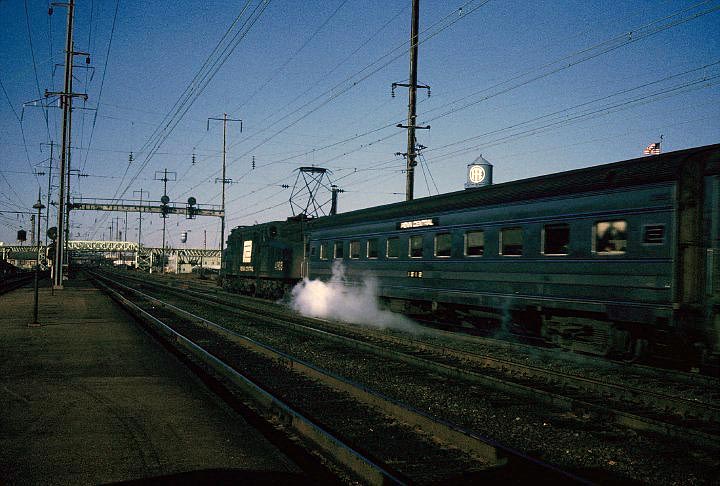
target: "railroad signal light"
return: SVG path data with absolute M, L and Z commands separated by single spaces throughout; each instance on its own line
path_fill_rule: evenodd
M 160 206 L 163 218 L 166 218 L 168 214 L 170 209 L 168 205 L 168 204 L 170 200 L 168 196 L 164 194 L 161 198 L 161 204 Z
M 192 197 L 188 197 L 187 204 L 187 219 L 195 219 L 197 213 L 197 209 L 196 205 L 197 203 L 196 198 Z

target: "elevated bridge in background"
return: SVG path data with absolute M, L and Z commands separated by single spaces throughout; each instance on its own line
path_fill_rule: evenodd
M 219 262 L 220 254 L 220 249 L 178 248 L 160 248 L 139 246 L 137 242 L 123 241 L 93 241 L 69 240 L 68 245 L 69 257 L 74 258 L 79 258 L 86 254 L 105 253 L 132 254 L 132 261 L 137 268 L 148 271 L 159 266 L 165 258 L 174 261 L 176 266 L 187 264 L 192 265 L 202 265 L 208 268 L 216 268 L 215 261 Z M 0 245 L 0 257 L 4 260 L 35 260 L 38 253 L 38 246 L 22 245 Z M 40 245 L 41 260 L 46 254 L 46 246 Z

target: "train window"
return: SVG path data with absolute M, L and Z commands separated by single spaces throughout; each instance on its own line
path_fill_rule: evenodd
M 644 227 L 643 238 L 643 244 L 663 244 L 664 240 L 664 225 L 660 224 L 658 225 L 647 225 Z
M 251 263 L 252 253 L 252 240 L 247 240 L 243 242 L 243 246 L 242 263 Z
M 480 230 L 474 231 L 469 231 L 465 233 L 465 256 L 482 256 L 484 253 L 484 231 Z
M 570 236 L 570 229 L 568 224 L 550 224 L 543 227 L 542 253 L 546 255 L 567 255 Z
M 369 239 L 367 242 L 367 258 L 378 258 L 378 240 L 376 239 Z
M 355 240 L 350 242 L 349 247 L 349 257 L 352 259 L 359 259 L 360 257 L 360 241 Z
M 320 259 L 323 260 L 327 260 L 329 257 L 329 244 L 326 242 L 322 242 L 320 246 Z
M 451 243 L 452 239 L 450 233 L 441 233 L 435 235 L 434 242 L 435 243 L 434 254 L 437 257 L 451 257 Z
M 344 249 L 343 242 L 341 241 L 338 241 L 334 242 L 334 254 L 333 254 L 335 259 L 340 259 L 344 258 Z
M 386 252 L 388 258 L 399 258 L 399 251 L 400 247 L 399 242 L 399 237 L 392 237 L 387 239 L 387 254 Z
M 409 238 L 409 256 L 412 258 L 421 258 L 423 255 L 423 235 L 414 235 Z
M 609 221 L 597 222 L 594 226 L 594 246 L 593 250 L 599 254 L 625 254 L 627 245 L 627 222 L 623 220 Z
M 315 245 L 311 245 L 310 248 L 310 256 L 313 257 L 316 255 L 316 247 Z
M 506 256 L 521 256 L 523 251 L 522 228 L 502 228 L 500 235 L 500 254 Z

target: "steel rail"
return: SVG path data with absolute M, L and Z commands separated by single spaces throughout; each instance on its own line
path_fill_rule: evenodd
M 283 418 L 282 422 L 291 426 L 300 435 L 311 441 L 331 455 L 340 463 L 347 467 L 370 484 L 406 484 L 406 482 L 354 449 L 332 434 L 257 384 L 250 378 L 239 372 L 199 345 L 173 329 L 169 326 L 102 282 L 97 283 L 116 301 L 166 336 L 170 340 L 186 350 L 193 356 L 209 366 L 215 372 L 243 391 L 272 416 Z M 192 316 L 195 320 L 205 323 L 209 322 L 198 316 Z M 126 286 L 129 291 L 139 292 Z M 148 296 L 151 300 L 159 300 Z
M 31 282 L 34 276 L 34 273 L 31 273 L 27 275 L 22 275 L 15 278 L 0 281 L 0 295 L 10 292 L 23 286 Z
M 610 418 L 620 425 L 637 430 L 655 432 L 669 437 L 690 440 L 704 446 L 720 448 L 720 438 L 716 435 L 630 412 L 590 402 L 591 398 L 578 396 L 584 385 L 588 390 L 602 395 L 606 393 L 610 395 L 624 387 L 604 382 L 562 373 L 491 357 L 480 356 L 423 343 L 427 350 L 432 349 L 433 358 L 454 353 L 466 359 L 485 359 L 488 364 L 496 364 L 498 369 L 514 368 L 528 379 L 541 377 L 544 381 L 548 374 L 570 385 L 574 390 L 569 394 L 566 389 L 561 394 L 482 374 L 452 365 L 428 359 L 427 355 L 421 357 L 397 350 L 398 345 L 407 346 L 411 344 L 398 339 L 386 337 L 373 337 L 378 340 L 386 340 L 394 349 L 389 349 L 308 325 L 288 321 L 288 316 L 275 317 L 278 313 L 264 309 L 262 313 L 244 306 L 242 311 L 234 304 L 222 301 L 214 296 L 187 289 L 180 289 L 162 284 L 156 284 L 170 291 L 202 300 L 205 304 L 209 300 L 236 312 L 243 312 L 283 326 L 290 326 L 320 334 L 325 338 L 381 356 L 399 360 L 435 372 L 490 387 L 499 391 L 534 400 L 566 410 L 584 409 Z M 717 410 L 703 411 L 703 407 L 714 408 L 710 404 L 677 399 L 699 413 L 701 417 L 718 417 Z M 658 403 L 673 403 L 677 398 L 658 394 Z M 636 393 L 653 395 L 649 390 L 635 389 Z M 303 318 L 304 323 L 311 320 Z
M 197 315 L 135 289 L 113 282 L 113 283 L 171 310 L 185 315 L 196 322 L 224 335 L 237 342 L 273 359 L 285 359 L 293 369 L 322 380 L 339 389 L 350 394 L 360 401 L 396 417 L 403 422 L 432 434 L 441 441 L 472 453 L 495 467 L 506 465 L 510 466 L 522 462 L 533 466 L 557 479 L 579 483 L 589 484 L 589 481 L 509 447 L 475 432 L 436 418 L 420 410 L 371 390 L 366 386 L 345 378 L 287 354 Z M 322 334 L 334 341 L 347 345 L 348 339 L 320 330 L 299 325 L 307 330 Z M 351 339 L 357 349 L 377 351 L 377 347 Z M 171 291 L 179 291 L 171 287 Z M 263 319 L 269 319 L 263 315 Z M 392 352 L 388 356 L 393 357 Z

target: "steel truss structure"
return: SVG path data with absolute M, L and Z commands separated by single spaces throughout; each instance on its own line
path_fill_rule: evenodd
M 68 244 L 68 251 L 71 252 L 70 256 L 75 256 L 82 253 L 134 253 L 135 266 L 143 270 L 150 271 L 156 263 L 162 261 L 163 249 L 151 247 L 140 247 L 138 252 L 138 246 L 137 242 L 121 241 L 90 241 L 70 240 Z M 172 249 L 167 248 L 164 253 L 165 257 L 174 258 L 178 264 L 190 264 L 197 265 L 203 258 L 220 258 L 220 250 L 216 249 L 182 248 Z M 37 255 L 38 246 L 31 246 L 12 245 L 8 246 L 0 246 L 0 255 L 3 260 L 19 258 L 26 259 L 28 255 Z M 41 255 L 45 255 L 47 247 L 41 245 L 40 249 Z

